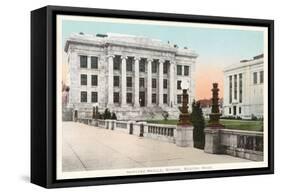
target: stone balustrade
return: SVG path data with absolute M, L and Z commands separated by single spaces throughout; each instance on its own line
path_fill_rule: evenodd
M 255 161 L 263 161 L 263 132 L 251 131 L 238 130 L 228 129 L 220 129 L 216 130 L 208 128 L 204 130 L 206 135 L 205 151 L 209 153 L 224 154 L 230 155 Z
M 263 132 L 226 129 L 219 129 L 205 128 L 205 152 L 215 154 L 225 154 L 233 156 L 247 159 L 255 161 L 263 161 Z M 87 121 L 82 121 L 83 123 L 92 125 L 107 129 L 138 136 L 172 143 L 176 143 L 177 137 L 177 125 L 171 125 L 155 124 L 143 122 L 129 121 L 105 120 L 92 120 L 91 122 Z
M 150 138 L 168 142 L 175 143 L 176 131 L 176 127 L 175 125 L 151 124 L 146 124 L 145 127 L 145 131 L 144 136 Z

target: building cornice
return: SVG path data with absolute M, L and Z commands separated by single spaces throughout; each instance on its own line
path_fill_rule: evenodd
M 104 47 L 117 46 L 124 47 L 128 47 L 138 49 L 150 50 L 152 51 L 167 52 L 171 53 L 177 56 L 180 56 L 192 58 L 197 58 L 198 54 L 191 50 L 176 48 L 169 45 L 161 44 L 143 44 L 131 42 L 126 42 L 117 40 L 105 39 L 90 39 L 75 37 L 70 37 L 66 42 L 65 44 L 64 51 L 68 52 L 69 47 L 71 44 L 82 45 L 91 46 Z

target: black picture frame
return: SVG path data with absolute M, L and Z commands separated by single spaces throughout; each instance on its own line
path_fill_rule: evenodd
M 160 181 L 191 179 L 219 177 L 224 177 L 248 175 L 269 174 L 274 173 L 274 21 L 272 20 L 209 16 L 146 12 L 118 10 L 70 7 L 52 6 L 47 6 L 31 12 L 31 182 L 38 185 L 48 188 L 96 185 Z M 268 86 L 268 130 L 268 167 L 264 168 L 259 168 L 228 170 L 224 170 L 197 172 L 189 172 L 162 174 L 142 175 L 112 177 L 96 178 L 88 178 L 61 180 L 56 180 L 56 80 L 56 14 L 83 16 L 93 16 L 155 20 L 190 22 L 216 24 L 241 25 L 244 26 L 259 26 L 268 28 L 268 70 L 269 75 Z

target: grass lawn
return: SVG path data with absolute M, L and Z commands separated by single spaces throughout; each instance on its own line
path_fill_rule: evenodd
M 221 123 L 226 127 L 224 128 L 233 129 L 243 130 L 256 131 L 263 131 L 262 124 L 263 126 L 263 121 L 258 121 L 240 120 L 222 119 L 221 118 Z M 175 125 L 177 124 L 177 120 L 166 120 L 168 121 L 162 120 L 149 120 L 146 122 L 151 123 L 164 124 Z M 206 125 L 208 121 L 209 120 L 206 120 Z

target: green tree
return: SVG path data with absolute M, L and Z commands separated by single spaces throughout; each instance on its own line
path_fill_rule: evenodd
M 117 117 L 115 113 L 113 112 L 111 116 L 112 121 L 113 120 L 117 120 Z
M 103 119 L 111 119 L 111 114 L 108 108 L 106 108 L 103 114 Z
M 192 106 L 191 121 L 194 127 L 193 133 L 194 147 L 201 149 L 204 149 L 205 143 L 205 135 L 204 131 L 205 125 L 205 121 L 202 110 L 200 104 L 200 102 L 197 102 L 193 101 Z

